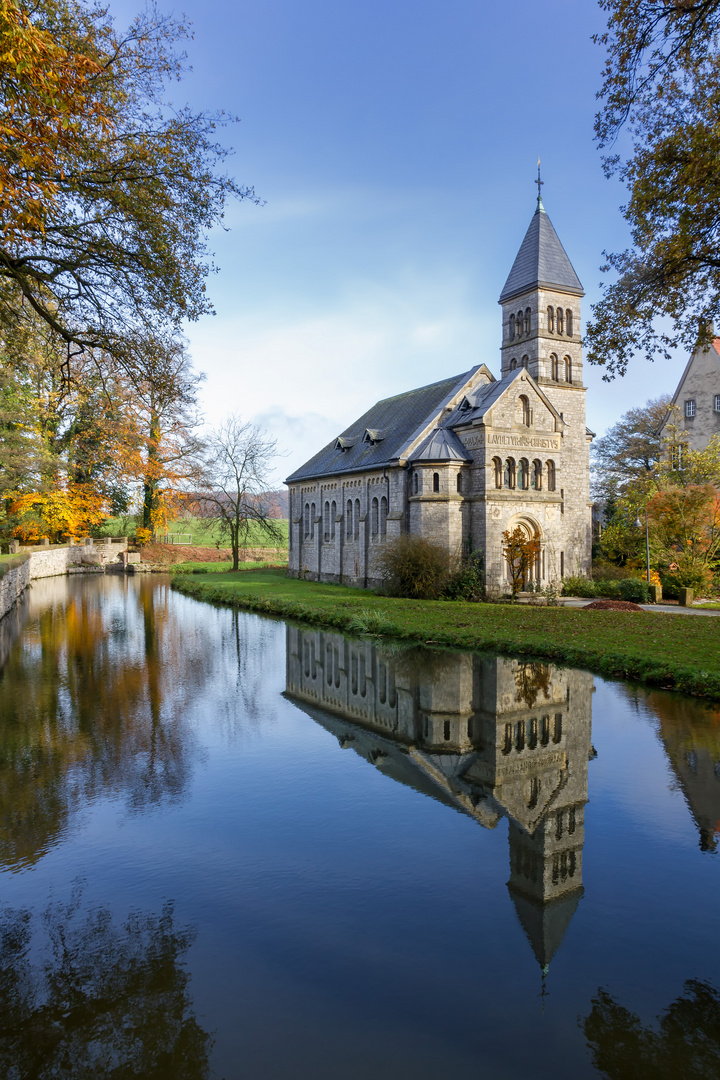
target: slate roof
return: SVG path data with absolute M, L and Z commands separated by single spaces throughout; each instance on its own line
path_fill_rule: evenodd
M 338 475 L 358 470 L 363 471 L 394 464 L 422 426 L 430 423 L 446 400 L 466 382 L 473 371 L 467 372 L 378 402 L 336 438 L 286 479 L 286 484 L 328 475 Z M 367 429 L 384 436 L 379 442 L 362 441 Z M 355 441 L 343 451 L 338 444 L 340 440 Z
M 584 290 L 548 216 L 540 200 L 500 296 L 502 302 L 536 287 L 549 287 L 584 296 Z
M 432 462 L 453 461 L 467 462 L 472 460 L 468 455 L 466 449 L 453 431 L 448 428 L 441 428 L 433 430 L 416 450 L 409 455 L 409 460 L 413 462 L 420 461 Z

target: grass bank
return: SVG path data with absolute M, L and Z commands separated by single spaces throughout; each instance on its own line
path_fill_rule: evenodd
M 222 531 L 217 521 L 194 517 L 188 517 L 171 522 L 166 530 L 160 530 L 162 535 L 183 536 L 183 542 L 195 546 L 203 546 L 210 547 L 219 544 L 224 548 L 229 545 L 229 540 Z M 289 523 L 287 519 L 278 519 L 274 522 L 280 530 L 282 538 L 280 541 L 271 540 L 257 522 L 252 522 L 245 547 L 287 547 L 288 539 Z M 101 531 L 103 536 L 114 536 L 134 534 L 136 526 L 134 519 L 117 517 L 106 519 Z
M 409 641 L 547 659 L 617 678 L 628 678 L 697 696 L 720 700 L 720 627 L 716 619 L 657 613 L 634 613 L 455 602 L 399 600 L 372 594 L 361 590 L 289 579 L 283 570 L 265 569 L 213 576 L 212 580 L 186 576 L 174 577 L 173 588 L 194 598 L 354 632 L 370 632 Z
M 230 574 L 227 561 L 218 562 L 188 561 L 168 564 L 168 572 L 172 574 Z M 243 573 L 247 571 L 263 568 L 268 569 L 277 569 L 287 565 L 287 560 L 278 558 L 277 565 L 270 565 L 265 561 L 249 561 L 241 563 L 238 573 Z

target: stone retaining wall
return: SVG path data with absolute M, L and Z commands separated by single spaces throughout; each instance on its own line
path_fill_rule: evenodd
M 12 609 L 29 584 L 31 575 L 30 564 L 30 559 L 28 558 L 21 562 L 22 556 L 17 559 L 18 564 L 6 569 L 0 580 L 0 619 Z
M 12 565 L 0 579 L 0 619 L 9 612 L 32 580 L 87 571 L 98 572 L 117 560 L 121 553 L 127 549 L 127 540 L 116 542 L 106 542 L 27 549 L 18 556 L 18 565 Z

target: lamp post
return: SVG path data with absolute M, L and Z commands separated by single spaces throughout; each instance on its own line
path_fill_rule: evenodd
M 649 585 L 651 581 L 650 572 L 649 534 L 648 516 L 646 507 L 644 510 L 645 516 L 645 529 L 646 551 L 646 577 Z M 641 522 L 638 514 L 637 514 L 635 523 L 636 527 L 641 528 Z

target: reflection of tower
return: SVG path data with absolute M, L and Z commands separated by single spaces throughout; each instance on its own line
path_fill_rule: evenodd
M 468 653 L 436 653 L 416 648 L 392 656 L 367 641 L 353 641 L 336 634 L 287 627 L 287 693 L 317 721 L 337 735 L 341 746 L 351 748 L 387 775 L 468 814 L 485 827 L 494 828 L 502 815 L 508 817 L 511 870 L 508 889 L 537 959 L 544 972 L 558 948 L 582 894 L 582 857 L 588 761 L 590 755 L 592 678 L 589 674 L 499 658 L 492 659 Z

